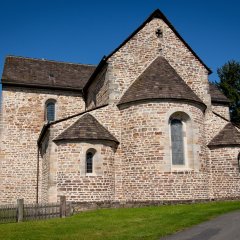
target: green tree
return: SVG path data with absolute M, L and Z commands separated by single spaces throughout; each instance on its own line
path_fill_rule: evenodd
M 230 101 L 230 111 L 231 121 L 237 124 L 240 124 L 240 62 L 239 62 L 233 60 L 229 61 L 220 68 L 217 71 L 220 81 L 217 85 L 228 98 Z

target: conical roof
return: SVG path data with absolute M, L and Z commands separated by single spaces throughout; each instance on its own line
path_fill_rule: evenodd
M 126 103 L 133 102 L 150 99 L 164 99 L 185 100 L 199 103 L 205 106 L 205 105 L 201 100 L 184 81 L 173 68 L 164 57 L 157 57 L 150 65 L 133 83 L 125 93 L 120 100 L 118 104 L 119 105 Z
M 104 127 L 91 115 L 87 113 L 87 114 L 84 115 L 72 125 L 63 132 L 57 137 L 53 140 L 55 141 L 66 140 L 104 140 L 113 141 L 117 143 L 119 143 L 117 139 Z
M 227 123 L 223 129 L 212 139 L 208 145 L 209 146 L 227 146 L 240 145 L 240 133 L 236 127 L 231 123 Z

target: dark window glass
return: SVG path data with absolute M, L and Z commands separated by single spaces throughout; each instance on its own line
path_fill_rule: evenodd
M 172 164 L 175 165 L 183 165 L 185 164 L 184 155 L 184 150 L 183 131 L 183 125 L 181 121 L 177 119 L 173 119 L 171 122 L 171 133 L 172 151 Z
M 93 153 L 89 152 L 88 152 L 86 156 L 86 173 L 92 173 L 93 171 Z
M 47 102 L 46 109 L 46 120 L 49 121 L 54 121 L 55 119 L 55 103 L 53 102 L 49 102 L 48 104 Z

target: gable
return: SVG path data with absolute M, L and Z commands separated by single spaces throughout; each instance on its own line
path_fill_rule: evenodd
M 166 19 L 158 9 L 121 45 L 112 53 L 105 58 L 109 66 L 108 71 L 110 77 L 109 80 L 109 89 L 111 90 L 110 94 L 109 101 L 117 104 L 123 95 L 133 83 L 157 57 L 164 57 L 182 79 L 201 100 L 206 105 L 210 105 L 211 100 L 208 90 L 208 78 L 209 70 L 203 62 L 183 40 L 170 23 Z M 159 30 L 163 33 L 160 37 L 155 33 Z
M 138 33 L 141 29 L 145 27 L 147 23 L 148 23 L 154 19 L 160 19 L 164 21 L 167 25 L 175 34 L 182 42 L 186 47 L 199 61 L 207 70 L 210 73 L 208 74 L 212 73 L 211 69 L 207 66 L 195 52 L 181 36 L 173 26 L 163 13 L 158 9 L 156 9 L 138 28 L 131 34 L 115 49 L 107 56 L 106 55 L 106 60 L 107 60 L 113 55 L 121 48 Z

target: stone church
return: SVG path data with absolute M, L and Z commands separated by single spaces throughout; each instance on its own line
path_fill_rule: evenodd
M 156 10 L 119 46 L 111 53 L 103 58 L 97 66 L 11 56 L 6 56 L 2 79 L 0 177 L 0 203 L 15 203 L 17 198 L 24 198 L 26 202 L 57 202 L 60 195 L 66 195 L 67 201 L 78 202 L 105 202 L 120 203 L 135 202 L 194 201 L 218 199 L 232 199 L 240 197 L 240 176 L 239 169 L 240 131 L 229 119 L 229 100 L 213 85 L 207 80 L 211 71 L 186 42 L 160 10 Z

